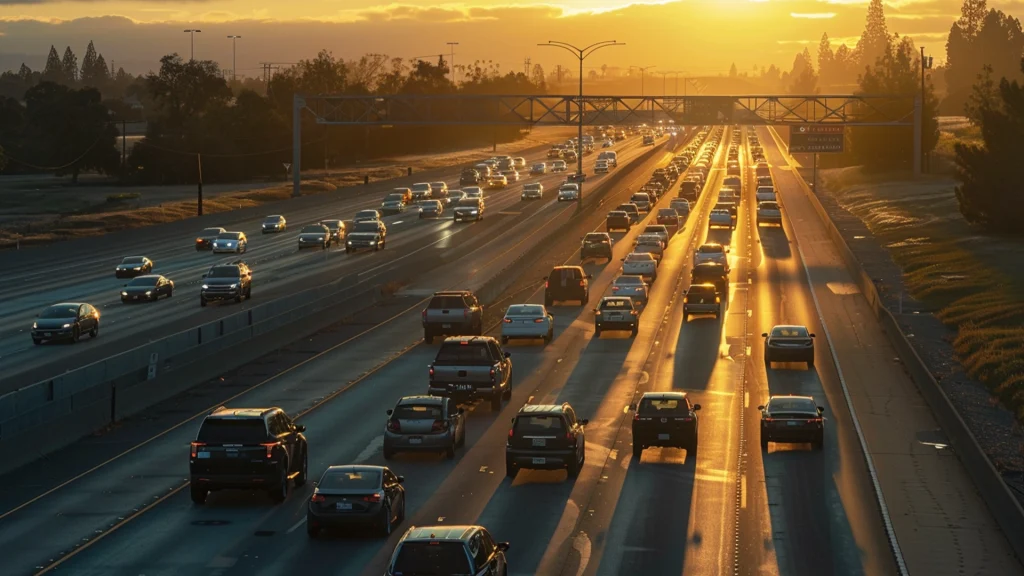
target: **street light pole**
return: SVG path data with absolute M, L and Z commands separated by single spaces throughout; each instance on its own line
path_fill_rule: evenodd
M 183 31 L 186 33 L 190 33 L 190 47 L 191 45 L 190 61 L 194 60 L 194 34 L 202 31 L 198 29 L 187 29 Z
M 232 61 L 232 82 L 236 82 L 237 78 L 236 55 L 236 40 L 243 37 L 239 35 L 228 35 L 227 38 L 232 39 L 232 50 L 233 54 Z
M 583 194 L 583 133 L 584 111 L 583 88 L 583 64 L 585 59 L 594 52 L 605 47 L 626 45 L 613 40 L 598 42 L 582 48 L 565 42 L 557 41 L 551 41 L 537 46 L 550 46 L 562 48 L 572 53 L 579 61 L 579 97 L 578 126 L 578 137 L 576 146 L 577 152 L 577 182 L 579 189 L 576 212 L 580 212 L 582 208 Z
M 921 100 L 922 110 L 925 103 L 926 91 L 926 86 L 925 71 L 932 68 L 933 58 L 929 56 L 925 56 L 925 48 L 921 46 Z M 930 168 L 928 160 L 930 159 L 928 153 L 923 151 L 922 145 L 922 162 L 927 172 Z M 918 137 L 923 143 L 923 136 L 924 124 L 922 121 L 919 127 L 920 133 Z
M 657 66 L 653 65 L 651 66 L 642 67 L 638 66 L 630 66 L 631 70 L 635 68 L 641 71 L 641 97 L 645 96 L 644 85 L 644 80 L 645 72 L 650 69 Z
M 456 83 L 456 80 L 454 64 L 454 47 L 460 44 L 457 42 L 447 42 L 447 44 L 450 48 L 450 54 L 451 52 L 450 61 L 451 77 L 451 81 L 453 85 Z

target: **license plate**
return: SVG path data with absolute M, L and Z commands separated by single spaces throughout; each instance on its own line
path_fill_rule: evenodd
M 536 447 L 542 447 L 546 446 L 546 439 L 540 438 L 536 438 L 532 439 L 532 445 Z
M 352 504 L 347 502 L 338 502 L 340 503 L 336 503 L 336 509 L 339 510 L 352 510 Z
M 442 324 L 442 328 L 449 329 L 447 328 L 451 328 L 451 324 Z
M 787 422 L 788 427 L 789 426 L 797 426 L 801 424 L 801 422 L 795 421 L 791 421 Z
M 52 336 L 52 334 L 51 332 L 47 332 L 42 335 L 44 336 L 48 336 L 46 337 Z
M 455 384 L 457 385 L 452 385 L 451 389 L 458 391 L 468 391 L 472 390 L 472 385 L 468 384 Z
M 422 444 L 422 438 L 410 438 L 409 440 L 410 444 Z
M 669 440 L 670 436 L 670 434 L 664 433 L 660 434 L 658 434 L 658 439 L 661 440 Z
M 239 456 L 238 452 L 226 452 L 226 456 L 229 458 L 236 458 Z
M 198 452 L 197 454 L 197 458 L 200 459 L 209 459 L 210 457 L 210 452 L 206 451 L 204 452 Z
M 542 465 L 546 463 L 546 458 L 532 458 L 532 463 L 536 465 Z

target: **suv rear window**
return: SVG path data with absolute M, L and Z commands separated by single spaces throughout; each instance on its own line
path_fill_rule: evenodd
M 467 306 L 463 296 L 434 296 L 428 306 L 431 309 L 465 309 Z
M 614 300 L 610 299 L 601 301 L 600 306 L 600 310 L 631 310 L 632 308 L 631 301 L 624 299 L 621 300 L 617 299 Z
M 675 415 L 688 415 L 689 408 L 686 400 L 674 398 L 670 399 L 646 398 L 642 399 L 638 408 L 638 413 L 648 415 L 648 414 L 674 416 Z
M 337 471 L 327 471 L 316 486 L 321 489 L 362 490 L 371 490 L 381 487 L 381 473 L 374 470 L 339 470 Z
M 380 229 L 376 220 L 372 221 L 366 221 L 355 223 L 353 228 L 353 232 L 360 233 L 378 233 Z
M 716 294 L 716 290 L 714 286 L 694 285 L 689 289 L 688 295 L 702 295 L 713 296 Z
M 493 362 L 489 348 L 485 342 L 473 342 L 464 344 L 460 342 L 446 343 L 441 346 L 434 362 L 458 365 L 484 365 L 489 367 Z
M 262 418 L 231 419 L 223 418 L 208 418 L 203 423 L 198 434 L 197 441 L 212 444 L 259 444 L 266 441 L 268 437 L 266 425 Z
M 516 435 L 523 436 L 541 436 L 560 435 L 564 434 L 565 428 L 563 418 L 559 415 L 531 415 L 527 416 L 521 415 L 516 419 L 515 430 Z
M 441 406 L 436 404 L 426 405 L 404 404 L 396 407 L 393 413 L 393 418 L 402 420 L 431 419 L 437 420 L 442 418 L 442 414 Z
M 402 543 L 391 571 L 396 574 L 468 574 L 472 573 L 463 543 L 458 542 L 433 541 L 429 542 L 410 541 Z
M 582 278 L 582 275 L 579 269 L 575 268 L 555 268 L 549 277 L 553 281 L 560 279 L 563 280 L 578 280 Z

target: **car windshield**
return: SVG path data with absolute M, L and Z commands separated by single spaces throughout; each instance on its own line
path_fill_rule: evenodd
M 667 233 L 667 228 L 663 225 L 649 225 L 651 226 L 646 226 L 642 234 L 653 234 L 658 235 Z M 673 214 L 674 216 L 674 211 L 668 211 L 668 214 Z
M 442 410 L 440 404 L 400 404 L 393 410 L 393 418 L 398 419 L 406 420 L 413 419 L 430 419 L 434 420 L 442 418 Z
M 394 574 L 426 575 L 468 574 L 472 573 L 464 546 L 461 541 L 457 542 L 435 541 L 424 542 L 416 541 L 410 541 L 402 543 L 390 572 Z
M 219 228 L 208 228 L 202 230 L 200 234 L 202 236 L 214 236 L 218 235 L 224 231 Z
M 57 306 L 52 306 L 44 310 L 38 317 L 42 319 L 49 319 L 70 318 L 77 317 L 78 313 L 78 305 L 59 305 Z
M 328 469 L 321 478 L 317 485 L 317 489 L 323 489 L 334 490 L 338 489 L 347 490 L 373 490 L 381 487 L 381 472 L 376 470 Z
M 649 201 L 649 195 L 646 193 L 636 193 L 631 196 L 631 200 L 636 201 L 645 201 L 643 202 Z
M 129 282 L 128 286 L 155 286 L 159 280 L 159 276 L 141 276 L 143 277 L 138 277 Z
M 506 315 L 509 316 L 520 316 L 539 317 L 543 316 L 544 310 L 540 305 L 513 305 L 508 308 Z
M 712 285 L 692 285 L 689 290 L 687 294 L 690 296 L 714 296 L 716 293 L 716 288 Z
M 638 407 L 638 413 L 643 414 L 651 414 L 661 416 L 688 415 L 689 410 L 685 400 L 676 398 L 643 398 Z
M 266 426 L 262 418 L 244 418 L 240 419 L 216 418 L 209 418 L 202 424 L 196 441 L 209 444 L 245 444 L 249 445 L 258 444 L 266 441 L 268 437 Z
M 790 326 L 780 327 L 776 326 L 771 332 L 771 336 L 777 338 L 808 338 L 808 333 L 805 327 L 799 326 Z
M 337 230 L 341 228 L 342 222 L 338 220 L 331 220 L 329 221 L 324 221 L 322 224 L 327 227 L 331 230 Z
M 402 194 L 397 194 L 393 193 L 386 196 L 383 203 L 395 202 L 399 202 L 400 203 L 404 201 L 405 196 Z M 425 190 L 421 192 L 426 192 Z
M 606 235 L 600 234 L 587 234 L 585 237 L 585 242 L 590 243 L 606 243 L 610 240 Z
M 241 233 L 237 232 L 225 232 L 218 235 L 217 239 L 224 240 L 237 240 L 241 238 Z
M 353 228 L 353 232 L 362 233 L 375 233 L 379 232 L 379 227 L 375 221 L 368 222 L 359 222 L 355 224 Z
M 619 210 L 626 212 L 636 212 L 637 208 L 635 204 L 623 204 L 618 207 Z
M 490 350 L 486 344 L 482 342 L 447 342 L 443 344 L 436 357 L 435 362 L 439 364 L 460 365 L 483 365 L 487 366 L 492 365 L 494 361 L 491 356 Z
M 145 261 L 143 257 L 126 257 L 122 259 L 122 264 L 141 264 Z
M 430 208 L 437 209 L 440 205 L 439 201 L 433 200 L 427 200 L 419 202 L 423 208 L 432 209 Z
M 655 259 L 650 253 L 642 252 L 633 252 L 628 254 L 626 258 L 626 262 L 633 262 L 650 261 Z
M 759 188 L 758 186 L 756 193 L 760 194 L 767 193 L 774 193 L 774 189 L 772 187 L 768 186 L 760 186 Z
M 621 276 L 614 281 L 614 284 L 620 286 L 639 286 L 643 284 L 643 280 L 642 277 L 633 275 L 628 275 L 624 276 Z
M 373 210 L 363 210 L 365 211 L 360 211 L 356 213 L 355 218 L 378 218 L 378 213 Z
M 709 254 L 724 253 L 724 248 L 720 245 L 710 245 L 706 244 L 699 247 L 698 252 L 704 254 Z
M 805 398 L 772 398 L 767 407 L 768 411 L 773 413 L 784 412 L 792 412 L 817 413 L 817 408 L 812 400 Z
M 758 205 L 761 209 L 774 210 L 779 210 L 779 205 L 775 202 L 762 202 Z
M 264 222 L 267 223 L 278 223 L 282 217 L 278 216 L 270 216 L 266 218 Z
M 669 208 L 670 209 L 659 209 L 659 216 L 670 217 L 674 218 L 676 215 L 675 211 L 673 209 Z
M 430 184 L 432 188 L 443 189 L 447 188 L 447 184 L 444 182 L 433 182 Z
M 540 183 L 529 183 L 524 185 L 524 189 L 532 190 L 533 189 L 540 189 L 541 185 Z
M 554 434 L 562 436 L 564 428 L 564 423 L 561 415 L 538 415 L 522 416 L 516 417 L 515 430 L 516 434 L 520 436 L 532 436 L 534 435 L 547 436 Z
M 631 301 L 626 299 L 606 299 L 601 301 L 600 308 L 602 310 L 627 310 L 632 309 Z
M 302 228 L 301 233 L 324 233 L 323 227 L 315 225 L 309 225 L 311 226 L 306 226 Z
M 479 203 L 478 199 L 474 198 L 463 198 L 458 202 L 458 206 L 462 207 L 479 208 Z
M 433 309 L 462 309 L 466 308 L 466 304 L 464 298 L 461 296 L 434 296 L 428 305 L 428 308 Z
M 411 189 L 414 191 L 430 191 L 431 187 L 430 183 L 414 183 Z M 396 189 L 393 191 L 397 192 L 404 193 L 404 189 Z
M 235 278 L 239 277 L 239 272 L 237 267 L 231 266 L 218 266 L 210 269 L 206 276 L 209 278 Z

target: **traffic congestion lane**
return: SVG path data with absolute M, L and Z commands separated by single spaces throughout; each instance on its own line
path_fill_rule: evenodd
M 86 360 L 94 362 L 101 353 L 96 348 L 108 349 L 118 338 L 135 338 L 155 333 L 159 336 L 187 329 L 200 319 L 207 321 L 238 311 L 238 306 L 219 306 L 201 310 L 190 297 L 200 282 L 198 278 L 212 263 L 208 254 L 192 252 L 188 259 L 164 266 L 181 266 L 179 273 L 168 272 L 158 263 L 155 271 L 178 279 L 175 298 L 146 305 L 125 305 L 120 302 L 116 287 L 95 294 L 96 299 L 106 298 L 101 307 L 103 335 L 97 342 L 85 341 L 78 346 L 60 345 L 33 346 L 25 333 L 32 320 L 32 314 L 46 304 L 71 298 L 71 292 L 28 297 L 32 305 L 22 305 L 22 314 L 7 315 L 8 334 L 0 333 L 0 365 L 16 366 L 18 372 L 30 372 L 22 378 L 11 377 L 5 380 L 8 388 L 27 384 L 45 377 L 46 370 L 61 371 L 76 367 Z M 321 256 L 316 250 L 300 253 L 295 249 L 295 234 L 288 232 L 268 238 L 243 257 L 254 267 L 257 304 L 289 291 L 295 283 L 326 272 L 331 279 L 350 268 L 355 273 L 366 268 L 367 260 L 353 257 L 339 258 L 337 249 Z M 389 244 L 378 260 L 408 257 L 410 253 L 401 249 L 416 246 L 445 245 L 453 234 L 467 235 L 466 226 L 454 225 L 449 219 L 421 220 L 410 211 L 384 219 L 389 225 Z M 511 186 L 505 190 L 491 191 L 488 210 L 493 213 L 518 204 L 521 186 Z M 645 151 L 632 143 L 622 147 L 623 161 L 628 162 Z M 520 211 L 529 216 L 549 206 L 527 201 Z M 556 187 L 562 175 L 548 175 L 540 179 L 549 189 Z M 496 222 L 487 227 L 497 233 L 501 218 L 493 217 L 484 222 Z M 600 184 L 606 176 L 593 177 L 591 186 Z M 195 276 L 195 280 L 182 281 L 183 277 Z M 0 305 L 0 314 L 8 306 L 13 304 Z M 245 301 L 242 309 L 255 304 Z M 238 256 L 214 260 L 230 261 Z M 98 285 L 105 285 L 108 281 L 94 281 Z M 55 354 L 59 356 L 57 364 L 52 360 Z M 587 156 L 588 163 L 597 155 Z
M 842 382 L 832 361 L 818 362 L 818 372 L 833 407 L 846 406 L 844 383 L 852 400 L 904 561 L 910 573 L 1023 574 L 1024 569 L 1006 540 L 1013 536 L 1002 533 L 956 456 L 947 450 L 936 450 L 931 442 L 942 442 L 942 432 L 923 397 L 900 364 L 892 361 L 897 355 L 854 282 L 792 169 L 793 162 L 774 133 L 762 128 L 762 140 L 772 144 L 765 147 L 782 200 L 788 231 L 806 268 L 801 267 L 802 281 L 806 287 L 809 276 L 813 284 L 805 290 L 820 328 L 817 345 L 828 343 L 844 374 Z M 873 490 L 863 501 L 871 503 L 871 513 L 878 508 Z M 863 460 L 858 438 L 849 440 L 857 445 L 859 458 Z M 843 466 L 858 460 L 843 460 Z

